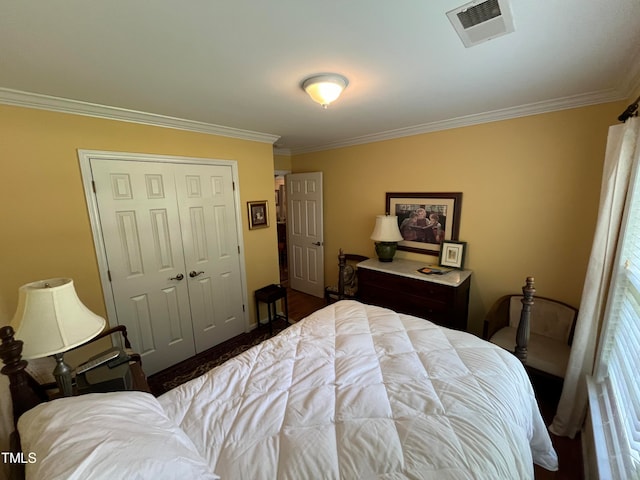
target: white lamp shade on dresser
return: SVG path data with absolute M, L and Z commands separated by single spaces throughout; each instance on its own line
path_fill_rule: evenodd
M 398 217 L 390 215 L 377 215 L 374 230 L 370 238 L 375 241 L 380 242 L 395 242 L 402 241 L 403 239 L 398 226 Z

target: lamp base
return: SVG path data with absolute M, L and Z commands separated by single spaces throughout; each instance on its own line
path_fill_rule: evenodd
M 70 366 L 63 361 L 63 353 L 58 353 L 54 355 L 54 357 L 57 363 L 53 373 L 62 396 L 69 397 L 73 395 L 72 380 L 72 370 Z
M 396 252 L 397 246 L 397 242 L 375 242 L 375 248 L 379 261 L 384 262 L 391 262 Z

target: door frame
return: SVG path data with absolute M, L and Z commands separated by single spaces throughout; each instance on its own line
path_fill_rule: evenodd
M 214 165 L 231 167 L 234 190 L 233 195 L 236 214 L 237 236 L 241 251 L 239 255 L 240 267 L 240 276 L 243 306 L 243 319 L 246 333 L 250 330 L 248 319 L 249 310 L 244 249 L 243 228 L 243 217 L 241 213 L 238 166 L 237 160 L 225 160 L 153 154 L 147 154 L 77 149 L 80 166 L 83 186 L 90 222 L 107 316 L 109 323 L 113 325 L 112 318 L 119 325 L 112 288 L 108 272 L 108 265 L 96 196 L 94 192 L 93 179 L 90 162 L 94 159 L 99 160 L 112 160 L 159 163 Z

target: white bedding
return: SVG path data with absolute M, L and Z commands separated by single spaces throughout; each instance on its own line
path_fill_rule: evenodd
M 22 415 L 18 422 L 23 452 L 27 455 L 26 478 L 37 480 L 141 480 L 145 479 L 208 480 L 218 479 L 182 430 L 169 420 L 162 408 L 151 394 L 140 392 L 115 392 L 64 398 L 41 404 Z
M 342 301 L 315 313 L 271 339 L 158 398 L 168 417 L 182 428 L 213 471 L 224 479 L 358 479 L 381 478 L 452 479 L 534 479 L 533 462 L 551 470 L 557 470 L 557 459 L 524 368 L 512 354 L 469 334 L 439 327 L 429 321 L 350 301 Z

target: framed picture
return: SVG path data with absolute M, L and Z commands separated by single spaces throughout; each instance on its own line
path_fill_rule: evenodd
M 443 266 L 461 269 L 463 268 L 466 248 L 466 242 L 454 241 L 442 241 L 439 259 L 439 264 Z
M 259 201 L 247 202 L 248 208 L 249 225 L 249 229 L 265 228 L 269 226 L 268 215 L 268 203 L 265 199 L 265 201 Z
M 439 256 L 442 243 L 446 240 L 458 240 L 460 221 L 462 193 L 386 193 L 386 213 L 398 216 L 398 224 L 403 240 L 398 242 L 397 249 Z

